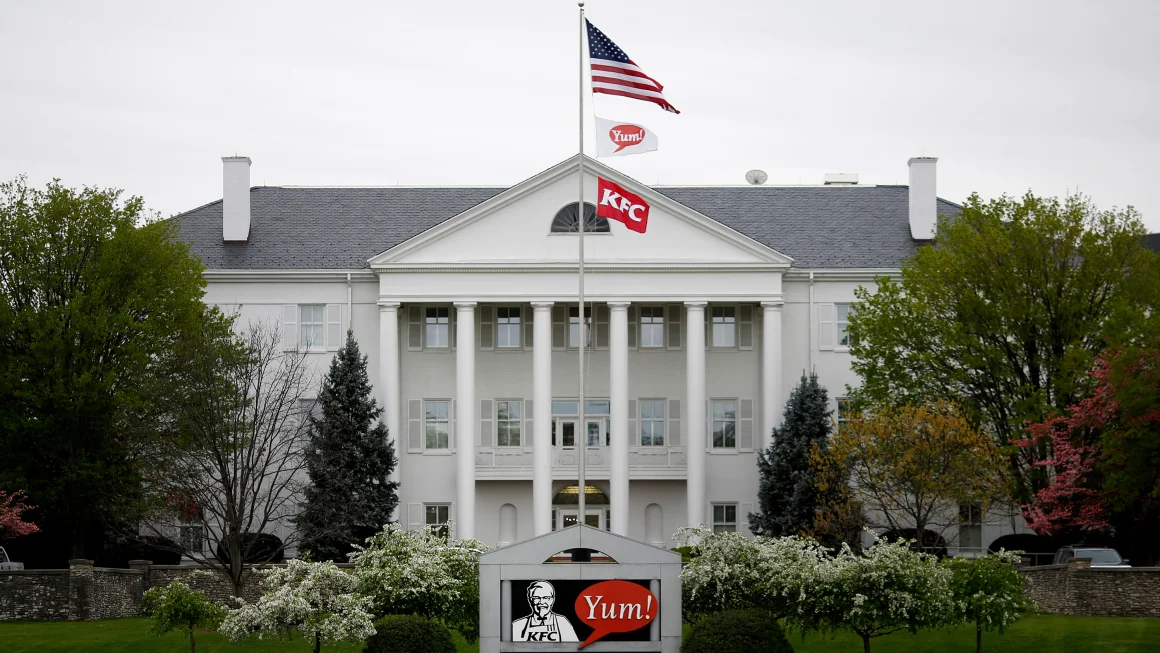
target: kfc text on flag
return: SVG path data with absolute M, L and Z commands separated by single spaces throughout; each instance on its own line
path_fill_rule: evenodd
M 647 226 L 650 205 L 641 197 L 624 189 L 615 183 L 598 177 L 598 202 L 596 208 L 596 215 L 624 223 L 630 230 L 640 233 L 645 233 Z

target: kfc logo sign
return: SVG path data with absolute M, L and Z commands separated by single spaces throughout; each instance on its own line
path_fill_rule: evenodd
M 647 226 L 649 207 L 648 203 L 642 198 L 601 177 L 598 181 L 598 201 L 596 209 L 596 215 L 624 223 L 630 230 L 640 233 L 645 233 Z

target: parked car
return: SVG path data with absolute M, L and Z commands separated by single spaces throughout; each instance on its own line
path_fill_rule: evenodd
M 1130 567 L 1127 560 L 1123 559 L 1115 549 L 1105 547 L 1085 546 L 1064 546 L 1057 551 L 1052 564 L 1065 564 L 1077 559 L 1090 559 L 1092 567 Z
M 24 564 L 19 562 L 12 562 L 8 556 L 6 550 L 2 547 L 0 547 L 0 570 L 24 570 Z

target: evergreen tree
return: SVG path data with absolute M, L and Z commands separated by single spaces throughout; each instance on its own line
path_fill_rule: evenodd
M 305 492 L 306 502 L 297 520 L 303 540 L 313 559 L 345 562 L 354 545 L 376 533 L 387 523 L 398 502 L 397 483 L 387 480 L 397 463 L 395 451 L 384 424 L 378 420 L 382 413 L 371 393 L 371 387 L 367 373 L 367 357 L 362 355 L 352 332 L 348 331 L 345 344 L 332 361 L 319 396 L 320 417 L 310 416 L 310 443 L 307 448 L 306 459 L 310 483 Z
M 832 428 L 827 392 L 818 382 L 816 374 L 811 374 L 808 378 L 803 374 L 800 384 L 792 391 L 784 409 L 782 425 L 773 430 L 771 441 L 767 449 L 759 454 L 759 512 L 748 515 L 751 530 L 757 534 L 769 536 L 784 536 L 812 530 L 819 498 L 812 482 L 810 467 L 810 451 L 815 444 L 824 449 Z

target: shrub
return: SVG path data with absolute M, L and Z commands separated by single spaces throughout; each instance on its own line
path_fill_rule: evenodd
M 389 615 L 380 619 L 374 623 L 376 633 L 367 640 L 363 653 L 456 653 L 456 647 L 449 630 L 440 623 L 418 615 Z
M 1014 567 L 1019 561 L 1019 555 L 1009 552 L 1002 551 L 975 559 L 951 558 L 943 561 L 943 565 L 952 571 L 951 587 L 956 605 L 962 619 L 976 626 L 976 652 L 982 653 L 982 631 L 998 630 L 999 634 L 1034 607 L 1024 593 L 1024 578 Z
M 159 636 L 174 630 L 186 631 L 189 639 L 191 653 L 195 651 L 194 632 L 196 628 L 215 627 L 220 623 L 226 613 L 223 608 L 210 602 L 204 592 L 192 589 L 180 580 L 175 580 L 168 585 L 152 588 L 144 593 L 141 603 L 142 610 L 153 619 L 152 631 Z
M 786 637 L 784 630 L 772 613 L 761 609 L 751 609 L 730 610 L 709 615 L 694 624 L 688 637 L 684 639 L 681 649 L 682 653 L 792 653 L 793 649 Z
M 276 535 L 265 533 L 244 533 L 242 537 L 242 548 L 244 552 L 249 547 L 248 553 L 244 558 L 244 562 L 248 564 L 271 563 L 281 563 L 284 559 L 284 549 L 282 541 Z M 219 542 L 215 550 L 216 558 L 228 567 L 230 563 L 229 555 L 224 542 Z

